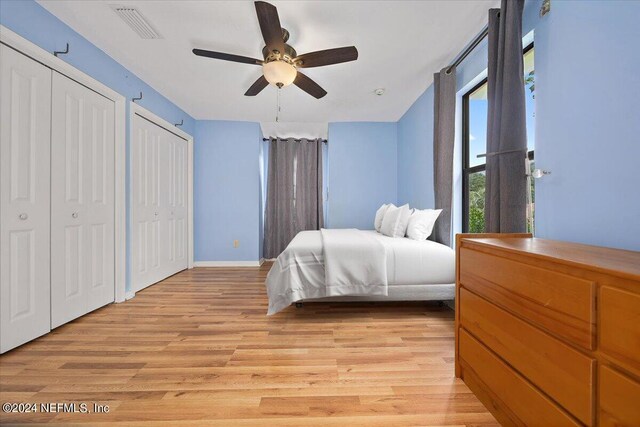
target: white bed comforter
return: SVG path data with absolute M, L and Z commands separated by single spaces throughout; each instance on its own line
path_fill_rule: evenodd
M 386 251 L 384 246 L 372 235 L 356 229 L 321 229 L 321 234 L 324 256 L 326 296 L 357 295 L 388 295 L 387 284 Z
M 298 300 L 321 298 L 333 295 L 333 290 L 327 288 L 326 276 L 332 273 L 325 273 L 325 253 L 321 231 L 304 231 L 297 234 L 285 250 L 276 260 L 267 277 L 266 285 L 269 298 L 268 315 L 274 314 Z M 406 238 L 391 238 L 371 230 L 330 230 L 339 233 L 355 235 L 353 231 L 360 233 L 363 241 L 375 240 L 384 247 L 386 261 L 385 266 L 388 286 L 406 285 L 450 284 L 455 282 L 455 253 L 450 247 L 431 241 L 416 241 Z

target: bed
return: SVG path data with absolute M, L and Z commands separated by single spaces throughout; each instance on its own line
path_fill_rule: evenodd
M 455 252 L 447 246 L 431 241 L 418 241 L 407 238 L 394 238 L 385 236 L 372 230 L 343 229 L 339 230 L 323 230 L 317 231 L 304 231 L 297 234 L 282 254 L 277 258 L 267 276 L 266 285 L 269 298 L 268 315 L 275 314 L 293 303 L 319 299 L 349 301 L 440 301 L 453 299 L 455 291 Z

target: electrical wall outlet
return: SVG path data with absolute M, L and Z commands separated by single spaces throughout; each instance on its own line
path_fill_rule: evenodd
M 234 248 L 238 248 L 239 246 L 239 240 L 234 240 L 233 242 L 233 246 Z

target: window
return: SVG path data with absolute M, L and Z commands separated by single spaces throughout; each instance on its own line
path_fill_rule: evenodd
M 477 156 L 486 152 L 487 119 L 487 80 L 485 79 L 463 96 L 463 154 L 462 158 L 463 182 L 463 233 L 484 233 L 484 218 L 486 163 L 486 158 Z M 534 163 L 535 121 L 534 49 L 532 44 L 524 50 L 524 69 L 526 109 L 526 121 L 528 153 L 531 168 L 533 171 Z M 528 208 L 528 230 L 532 232 L 534 224 L 534 182 L 530 179 L 530 201 Z

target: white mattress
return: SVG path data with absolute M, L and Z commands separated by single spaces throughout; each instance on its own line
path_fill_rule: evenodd
M 388 297 L 372 298 L 386 300 L 402 300 L 449 299 L 453 297 L 453 285 L 455 281 L 455 252 L 447 246 L 431 241 L 417 241 L 406 238 L 391 238 L 373 231 L 366 230 L 385 247 L 387 265 Z M 297 234 L 282 254 L 277 259 L 268 275 L 266 284 L 270 302 L 269 314 L 273 314 L 295 301 L 327 297 L 326 293 L 323 248 L 323 243 L 320 231 L 304 231 Z M 433 284 L 433 292 L 426 290 Z M 356 297 L 357 301 L 368 297 Z
M 393 238 L 380 234 L 373 230 L 362 230 L 372 235 L 383 244 L 386 250 L 387 262 L 387 273 L 389 286 L 400 285 L 446 284 L 455 282 L 455 252 L 447 246 L 433 241 L 418 241 L 407 238 Z M 318 275 L 311 274 L 307 279 L 324 285 L 324 265 L 322 241 L 320 231 L 304 231 L 297 234 L 285 251 L 285 257 L 294 257 L 308 266 L 315 264 L 321 268 L 316 271 Z

